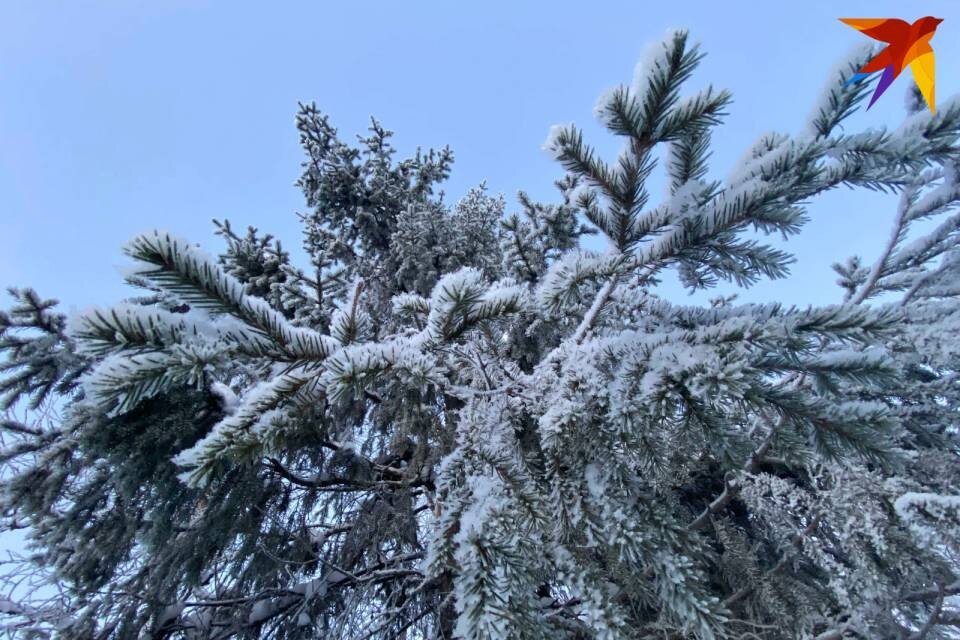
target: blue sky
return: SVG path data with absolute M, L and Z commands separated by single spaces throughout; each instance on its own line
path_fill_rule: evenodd
M 113 302 L 129 294 L 116 267 L 126 263 L 119 247 L 137 232 L 156 227 L 182 234 L 213 252 L 221 248 L 209 220 L 225 217 L 241 229 L 250 223 L 281 238 L 300 257 L 297 212 L 304 206 L 295 186 L 301 155 L 293 122 L 297 101 L 316 101 L 346 138 L 364 131 L 372 114 L 393 131 L 400 151 L 451 144 L 457 159 L 445 192 L 452 201 L 483 180 L 515 207 L 513 195 L 520 188 L 545 201 L 557 198 L 551 184 L 562 171 L 540 148 L 551 124 L 576 121 L 600 149 L 613 155 L 621 146 L 592 119 L 592 106 L 603 89 L 630 80 L 639 54 L 670 27 L 686 27 L 708 54 L 687 91 L 711 84 L 730 89 L 735 97 L 726 124 L 716 132 L 712 174 L 723 178 L 748 145 L 766 131 L 800 132 L 830 69 L 845 52 L 867 38 L 837 21 L 838 17 L 900 17 L 910 21 L 928 13 L 945 19 L 936 36 L 938 101 L 960 92 L 960 1 L 944 0 L 925 2 L 508 2 L 256 3 L 189 0 L 56 2 L 12 0 L 0 4 L 0 285 L 31 286 L 73 308 Z M 814 201 L 810 225 L 786 245 L 799 259 L 789 280 L 759 285 L 743 296 L 746 300 L 779 299 L 799 303 L 832 303 L 841 297 L 829 264 L 855 252 L 869 258 L 879 252 L 895 207 L 895 197 L 840 190 Z M 905 73 L 874 108 L 850 118 L 849 129 L 897 125 L 903 116 L 903 96 L 912 79 Z

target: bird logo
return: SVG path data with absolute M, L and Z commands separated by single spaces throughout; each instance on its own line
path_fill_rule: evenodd
M 847 84 L 860 82 L 875 72 L 883 70 L 883 74 L 867 108 L 871 107 L 905 68 L 909 65 L 919 90 L 931 111 L 935 113 L 935 57 L 930 41 L 942 19 L 926 16 L 910 24 L 901 19 L 869 18 L 839 18 L 843 22 L 872 38 L 888 45 L 848 80 Z

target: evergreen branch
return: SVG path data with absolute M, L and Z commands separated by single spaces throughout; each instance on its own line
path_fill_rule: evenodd
M 595 157 L 595 153 L 593 149 L 584 143 L 582 132 L 572 125 L 568 127 L 555 127 L 544 145 L 564 167 L 568 171 L 579 177 L 586 179 L 587 183 L 599 189 L 606 195 L 611 197 L 617 194 L 616 178 L 614 172 L 601 160 Z
M 817 514 L 809 519 L 808 523 L 803 530 L 794 535 L 790 540 L 790 545 L 797 549 L 800 549 L 802 542 L 816 531 L 820 523 L 820 514 Z M 726 609 L 738 602 L 752 593 L 756 588 L 756 584 L 749 584 L 742 587 L 723 601 L 723 605 Z M 765 577 L 773 576 L 780 572 L 787 566 L 790 556 L 786 551 L 781 556 L 777 563 L 765 573 Z
M 960 595 L 960 580 L 956 580 L 948 585 L 940 585 L 934 588 L 912 591 L 905 594 L 899 599 L 904 602 L 913 603 L 934 601 L 942 595 L 946 597 Z
M 275 434 L 275 421 L 283 421 L 278 409 L 293 402 L 299 393 L 305 392 L 302 402 L 317 400 L 316 376 L 302 367 L 287 370 L 284 374 L 259 384 L 245 395 L 237 409 L 218 423 L 201 439 L 191 447 L 177 454 L 174 459 L 175 464 L 188 469 L 180 478 L 189 484 L 197 487 L 208 479 L 215 464 L 221 460 L 253 456 L 259 450 L 271 448 Z
M 182 362 L 178 356 L 164 352 L 146 352 L 130 354 L 117 354 L 104 359 L 96 365 L 86 378 L 85 383 L 89 395 L 111 416 L 128 412 L 145 400 L 168 392 L 176 387 L 196 383 L 201 375 L 202 365 L 198 368 L 198 362 Z
M 0 411 L 9 409 L 26 398 L 31 409 L 38 409 L 54 395 L 68 397 L 74 392 L 81 377 L 86 371 L 90 361 L 77 352 L 75 341 L 66 334 L 66 316 L 53 310 L 58 301 L 52 299 L 44 300 L 32 289 L 7 289 L 17 302 L 9 312 L 0 312 L 0 353 L 6 356 L 0 363 L 0 373 L 4 374 L 0 381 Z
M 272 340 L 278 350 L 291 360 L 323 360 L 339 347 L 339 342 L 334 339 L 303 328 L 293 326 L 280 314 L 263 301 L 246 295 L 240 282 L 225 273 L 209 258 L 183 241 L 168 235 L 156 231 L 134 238 L 126 250 L 128 255 L 155 268 L 145 268 L 138 273 L 188 301 L 214 312 L 232 314 Z
M 596 295 L 591 306 L 587 311 L 571 338 L 574 344 L 579 344 L 583 342 L 591 328 L 597 320 L 604 306 L 609 300 L 616 286 L 619 277 L 615 275 L 608 280 L 606 282 Z
M 873 48 L 869 46 L 860 46 L 853 50 L 831 75 L 816 107 L 810 123 L 811 133 L 820 138 L 828 137 L 840 123 L 854 113 L 873 87 L 869 82 L 847 83 L 873 56 Z
M 349 397 L 358 398 L 362 397 L 380 376 L 388 371 L 393 371 L 404 378 L 406 383 L 413 388 L 419 388 L 427 385 L 440 383 L 440 376 L 433 358 L 419 349 L 413 340 L 396 340 L 391 342 L 381 343 L 369 343 L 347 346 L 325 362 L 325 370 L 320 379 L 320 384 L 325 388 L 327 396 L 332 402 L 341 402 Z
M 709 523 L 712 516 L 718 514 L 730 504 L 737 496 L 741 489 L 741 485 L 732 476 L 724 479 L 724 488 L 722 493 L 707 505 L 697 517 L 687 525 L 687 530 L 692 532 L 702 529 Z M 776 425 L 773 426 L 758 446 L 752 451 L 742 467 L 742 472 L 750 474 L 757 470 L 758 465 L 764 458 L 771 447 L 776 436 L 785 424 L 786 417 L 782 414 Z
M 430 300 L 430 313 L 427 319 L 427 331 L 430 338 L 443 341 L 452 341 L 478 323 L 511 314 L 519 313 L 526 306 L 526 293 L 523 288 L 510 282 L 501 282 L 488 287 L 483 282 L 483 276 L 478 270 L 467 268 L 443 277 L 434 288 Z
M 106 310 L 95 308 L 81 314 L 74 320 L 72 332 L 79 341 L 84 351 L 96 356 L 103 356 L 120 351 L 142 352 L 163 350 L 182 342 L 193 340 L 211 333 L 211 329 L 183 314 L 175 314 L 163 310 L 134 305 L 118 305 Z
M 707 128 L 721 123 L 722 117 L 726 115 L 724 110 L 732 101 L 732 94 L 724 89 L 715 93 L 712 87 L 708 87 L 705 91 L 699 93 L 686 100 L 680 102 L 661 120 L 653 137 L 657 142 L 670 142 L 682 139 L 687 136 L 701 136 Z
M 576 301 L 579 296 L 581 287 L 588 282 L 608 278 L 618 272 L 624 260 L 624 256 L 620 254 L 601 255 L 588 252 L 569 252 L 561 259 L 553 263 L 538 288 L 538 297 L 541 304 L 548 310 L 557 311 L 563 307 Z
M 765 403 L 774 407 L 792 423 L 806 432 L 819 453 L 827 459 L 838 459 L 847 451 L 853 451 L 865 459 L 882 464 L 890 462 L 893 457 L 889 435 L 896 423 L 887 407 L 879 404 L 848 401 L 836 401 L 828 408 L 822 406 L 793 390 L 767 388 L 759 392 Z
M 694 130 L 678 137 L 669 146 L 669 159 L 667 164 L 671 179 L 670 188 L 671 195 L 676 196 L 679 189 L 691 181 L 704 179 L 708 170 L 707 162 L 710 156 L 711 137 L 708 129 L 703 128 Z
M 905 225 L 910 203 L 910 190 L 905 190 L 901 197 L 891 234 L 881 254 L 874 264 L 861 288 L 852 298 L 852 304 L 860 304 L 871 294 L 879 278 L 887 265 L 889 258 L 895 247 L 902 238 L 903 229 Z
M 36 436 L 40 436 L 44 435 L 44 431 L 38 428 L 32 427 L 15 420 L 9 419 L 0 420 L 0 429 L 21 435 Z
M 925 623 L 916 633 L 911 635 L 909 640 L 924 640 L 927 636 L 935 624 L 940 623 L 940 616 L 944 601 L 944 591 L 942 585 L 939 588 L 939 594 L 935 602 L 933 609 L 928 619 Z
M 669 111 L 677 102 L 680 88 L 689 78 L 704 56 L 697 45 L 687 48 L 687 31 L 680 30 L 674 33 L 669 41 L 662 44 L 663 51 L 661 55 L 654 57 L 651 66 L 644 70 L 645 76 L 640 82 L 638 89 L 642 96 L 639 100 L 641 104 L 642 118 L 630 122 L 633 135 L 639 143 L 653 138 L 659 124 L 665 120 Z M 677 134 L 678 130 L 664 130 L 665 134 Z M 716 107 L 722 109 L 723 99 Z M 723 97 L 727 93 L 722 91 L 719 97 Z

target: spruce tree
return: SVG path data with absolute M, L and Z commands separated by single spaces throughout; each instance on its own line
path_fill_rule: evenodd
M 30 289 L 11 289 L 15 305 L 0 317 L 3 469 L 2 526 L 29 532 L 30 555 L 10 565 L 0 622 L 29 638 L 657 638 L 736 639 L 947 638 L 959 625 L 960 464 L 957 432 L 960 308 L 960 99 L 910 114 L 897 129 L 846 130 L 871 86 L 846 82 L 871 55 L 861 49 L 837 67 L 801 133 L 763 135 L 722 181 L 710 169 L 711 134 L 731 104 L 730 93 L 710 87 L 680 98 L 703 55 L 680 30 L 653 47 L 634 82 L 603 94 L 595 114 L 624 145 L 618 157 L 604 160 L 575 125 L 553 127 L 545 145 L 562 168 L 556 203 L 537 203 L 521 191 L 517 213 L 480 185 L 451 206 L 437 189 L 452 169 L 453 152 L 431 150 L 400 160 L 378 121 L 351 147 L 314 105 L 301 105 L 297 123 L 306 156 L 300 181 L 309 211 L 301 216 L 309 265 L 297 268 L 273 237 L 216 223 L 227 245 L 219 257 L 159 229 L 136 237 L 123 249 L 136 266 L 127 279 L 147 294 L 69 318 Z M 786 277 L 793 257 L 766 239 L 801 232 L 810 200 L 840 186 L 888 192 L 894 212 L 889 239 L 872 264 L 857 255 L 838 263 L 838 304 L 813 308 L 737 303 L 728 295 L 701 306 L 670 302 L 659 285 L 669 269 L 692 291 Z M 29 593 L 15 582 L 25 573 L 58 584 Z M 655 203 L 647 184 L 659 168 L 669 192 Z M 593 233 L 607 242 L 607 251 L 587 250 L 582 240 Z

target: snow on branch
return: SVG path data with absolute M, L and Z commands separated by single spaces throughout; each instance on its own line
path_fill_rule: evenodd
M 525 288 L 510 282 L 503 282 L 487 287 L 480 271 L 470 268 L 464 268 L 454 273 L 446 275 L 436 284 L 429 300 L 430 312 L 427 321 L 427 334 L 431 339 L 447 341 L 454 339 L 476 323 L 509 314 L 518 313 L 526 306 L 527 294 Z
M 322 360 L 339 347 L 339 341 L 304 328 L 291 325 L 280 313 L 272 309 L 266 301 L 245 294 L 242 283 L 225 273 L 210 257 L 185 241 L 162 232 L 154 231 L 137 237 L 127 245 L 126 253 L 135 259 L 148 265 L 138 269 L 136 273 L 181 296 L 184 300 L 215 313 L 230 313 L 271 339 L 275 349 L 291 360 Z
M 827 75 L 828 79 L 808 119 L 808 135 L 821 138 L 829 136 L 840 123 L 854 112 L 872 88 L 872 84 L 868 82 L 847 83 L 874 55 L 874 47 L 868 43 L 856 45 Z
M 222 460 L 233 460 L 250 457 L 252 453 L 271 450 L 277 428 L 283 420 L 283 409 L 296 401 L 303 403 L 319 401 L 320 397 L 316 384 L 316 374 L 306 368 L 300 367 L 288 371 L 268 381 L 262 382 L 244 395 L 232 412 L 215 425 L 205 436 L 191 447 L 180 452 L 174 459 L 175 464 L 187 469 L 181 476 L 182 480 L 193 486 L 202 484 L 208 477 L 216 463 Z

